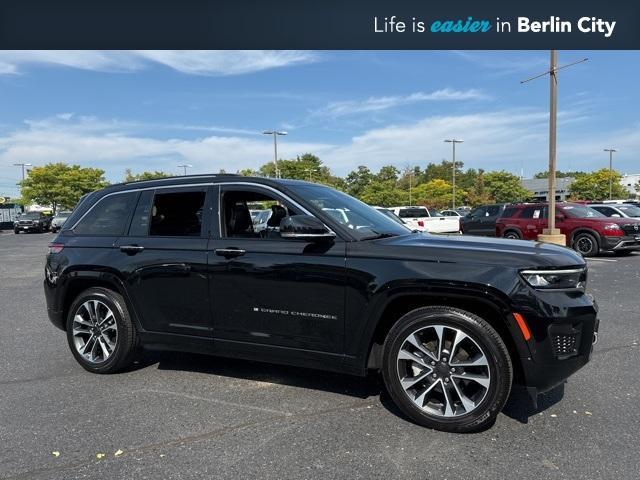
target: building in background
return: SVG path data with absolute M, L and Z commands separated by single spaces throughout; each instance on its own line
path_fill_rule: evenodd
M 548 182 L 548 178 L 543 178 L 539 179 L 522 179 L 521 182 L 522 186 L 530 192 L 534 201 L 548 201 L 549 197 Z M 569 188 L 574 179 L 573 177 L 556 178 L 556 188 L 555 197 L 557 201 L 566 201 L 570 195 Z
M 640 174 L 624 174 L 621 179 L 620 183 L 630 194 L 630 196 L 637 198 L 640 193 L 636 188 L 636 186 L 640 181 Z

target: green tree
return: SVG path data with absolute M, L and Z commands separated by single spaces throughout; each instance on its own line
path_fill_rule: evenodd
M 169 177 L 172 175 L 162 171 L 144 171 L 140 173 L 136 174 L 132 173 L 132 169 L 125 169 L 125 175 L 124 182 L 129 182 L 146 180 L 150 180 Z
M 423 205 L 434 208 L 441 209 L 449 207 L 452 203 L 453 195 L 452 184 L 441 179 L 434 179 L 417 186 L 413 191 L 414 204 Z M 458 199 L 466 197 L 467 192 L 461 189 L 456 189 L 456 198 Z
M 258 175 L 258 172 L 250 168 L 244 168 L 246 169 L 241 169 L 237 171 L 237 174 L 241 176 L 254 176 Z
M 604 168 L 594 172 L 585 174 L 578 177 L 574 180 L 570 187 L 570 193 L 572 198 L 583 200 L 601 200 L 609 198 L 609 183 L 611 179 L 612 193 L 612 198 L 628 198 L 629 192 L 620 184 L 621 174 L 614 170 L 610 172 L 608 168 Z
M 506 171 L 505 170 L 488 172 L 483 175 L 484 190 L 495 202 L 502 203 L 524 201 L 530 198 L 530 192 L 522 186 L 519 177 Z
M 391 181 L 395 184 L 398 180 L 400 172 L 395 166 L 392 165 L 382 166 L 375 178 L 377 181 L 384 182 Z
M 356 170 L 350 172 L 344 179 L 347 193 L 353 196 L 359 196 L 374 179 L 374 175 L 367 166 L 359 166 Z
M 51 205 L 55 212 L 60 208 L 73 208 L 83 194 L 102 188 L 108 184 L 104 178 L 104 171 L 96 168 L 84 168 L 77 165 L 70 165 L 63 163 L 51 163 L 44 166 L 31 168 L 28 178 L 20 182 L 22 198 L 27 202 L 33 202 L 44 205 Z
M 368 184 L 358 196 L 359 199 L 370 205 L 388 207 L 402 205 L 408 203 L 408 192 L 404 190 L 397 188 L 394 180 L 388 180 L 384 181 L 374 180 Z

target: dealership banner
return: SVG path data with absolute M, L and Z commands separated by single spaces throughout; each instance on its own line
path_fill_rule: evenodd
M 95 49 L 188 49 L 533 49 L 640 49 L 640 2 L 627 0 L 593 1 L 470 1 L 440 2 L 424 0 L 213 0 L 127 0 L 1 0 L 0 5 L 0 49 L 65 49 L 72 48 Z

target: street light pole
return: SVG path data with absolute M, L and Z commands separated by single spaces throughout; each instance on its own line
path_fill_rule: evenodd
M 445 139 L 444 141 L 447 143 L 452 143 L 452 191 L 453 195 L 452 202 L 452 209 L 455 210 L 456 202 L 456 143 L 463 143 L 463 140 L 459 140 L 454 138 L 455 139 Z
M 611 201 L 612 197 L 612 161 L 613 153 L 618 151 L 616 149 L 610 148 L 608 149 L 604 149 L 605 152 L 609 152 L 609 198 Z
M 543 230 L 543 234 L 538 236 L 538 240 L 545 242 L 554 243 L 562 245 L 566 245 L 566 237 L 556 227 L 556 213 L 555 209 L 556 201 L 556 154 L 557 110 L 557 71 L 589 60 L 586 58 L 558 67 L 557 60 L 557 50 L 550 50 L 550 66 L 548 71 L 520 82 L 522 84 L 549 75 L 550 83 L 550 104 L 549 127 L 549 155 L 548 178 L 548 228 Z
M 183 168 L 184 176 L 188 175 L 187 174 L 187 168 L 190 168 L 194 166 L 190 164 L 182 164 L 177 166 L 180 168 Z
M 20 166 L 22 171 L 22 181 L 26 180 L 25 179 L 25 167 L 28 166 L 32 166 L 32 164 L 28 163 L 15 163 L 14 166 Z
M 277 136 L 279 135 L 284 136 L 282 135 L 287 135 L 287 131 L 279 131 L 273 130 L 271 131 L 264 131 L 263 134 L 268 135 L 273 135 L 274 149 L 274 162 L 275 172 L 276 178 L 280 178 L 280 172 L 278 168 L 278 164 L 277 143 Z

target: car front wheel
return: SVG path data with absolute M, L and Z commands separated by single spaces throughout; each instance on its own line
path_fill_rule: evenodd
M 508 398 L 513 378 L 513 368 L 508 351 L 499 334 L 483 319 L 469 312 L 451 307 L 432 306 L 417 309 L 405 315 L 393 327 L 385 340 L 383 362 L 383 378 L 389 394 L 401 411 L 418 424 L 443 431 L 462 432 L 479 430 L 492 424 Z
M 137 338 L 136 331 L 124 300 L 122 296 L 111 290 L 103 288 L 90 288 L 81 293 L 74 301 L 69 310 L 67 318 L 66 329 L 68 342 L 73 355 L 83 368 L 94 373 L 114 373 L 124 369 L 132 363 L 137 345 Z
M 573 249 L 580 253 L 584 257 L 589 257 L 597 255 L 599 252 L 599 245 L 597 240 L 593 234 L 587 233 L 580 233 L 574 238 L 573 245 Z

